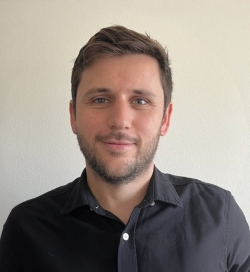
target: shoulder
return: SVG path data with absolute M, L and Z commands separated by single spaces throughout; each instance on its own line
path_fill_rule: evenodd
M 34 198 L 21 203 L 13 208 L 8 218 L 6 223 L 10 223 L 14 221 L 19 221 L 20 218 L 23 221 L 28 218 L 32 216 L 43 216 L 43 214 L 54 213 L 59 213 L 65 204 L 69 196 L 76 186 L 79 180 L 79 177 L 72 182 L 54 189 Z
M 230 191 L 213 184 L 204 182 L 197 179 L 185 177 L 176 176 L 167 174 L 169 180 L 175 189 L 183 204 L 184 209 L 188 209 L 191 213 L 197 213 L 205 215 L 214 220 L 223 220 L 228 225 L 228 218 L 232 208 L 230 205 L 232 203 L 236 204 Z
M 158 176 L 162 183 L 163 182 L 168 181 L 174 188 L 177 193 L 181 199 L 186 200 L 192 198 L 192 199 L 199 198 L 203 199 L 203 201 L 207 200 L 210 203 L 211 200 L 215 201 L 216 200 L 222 202 L 226 205 L 229 205 L 230 199 L 232 197 L 231 192 L 218 186 L 210 183 L 204 182 L 200 180 L 193 178 L 186 177 L 174 175 L 166 173 L 161 173 L 160 170 Z
M 229 191 L 213 184 L 207 183 L 196 179 L 168 174 L 165 174 L 158 171 L 159 182 L 171 184 L 172 187 L 179 197 L 182 204 L 182 209 L 177 209 L 182 218 L 185 218 L 185 228 L 187 228 L 187 221 L 191 224 L 193 232 L 195 229 L 198 234 L 201 230 L 205 230 L 206 234 L 211 233 L 217 235 L 216 241 L 222 239 L 225 247 L 225 254 L 229 271 L 233 271 L 237 268 L 238 271 L 250 271 L 250 233 L 248 224 L 242 211 Z
M 195 189 L 193 188 L 202 189 L 209 189 L 217 191 L 221 193 L 228 192 L 230 192 L 218 186 L 211 183 L 208 183 L 194 178 L 179 176 L 170 174 L 166 173 L 168 174 L 164 174 L 169 180 L 176 188 L 181 187 L 190 188 L 188 187 Z
M 218 186 L 208 183 L 192 178 L 178 176 L 169 174 L 165 174 L 159 171 L 155 171 L 155 194 L 159 196 L 158 200 L 159 199 L 175 204 L 183 208 L 178 210 L 184 217 L 195 218 L 202 220 L 205 218 L 208 220 L 224 222 L 226 224 L 230 207 L 229 208 L 232 196 L 230 192 Z
M 183 205 L 184 210 L 188 210 L 195 213 L 206 215 L 217 222 L 224 222 L 227 239 L 228 248 L 232 250 L 238 242 L 240 244 L 245 246 L 244 250 L 250 252 L 250 236 L 249 227 L 245 217 L 230 191 L 224 189 L 216 185 L 204 182 L 197 179 L 172 175 L 170 174 L 162 174 L 172 184 L 180 198 Z

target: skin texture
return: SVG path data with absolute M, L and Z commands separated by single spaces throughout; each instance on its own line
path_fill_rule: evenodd
M 131 207 L 143 198 L 146 192 L 147 186 L 153 171 L 153 158 L 158 145 L 159 137 L 167 134 L 172 108 L 172 103 L 168 106 L 164 114 L 164 97 L 160 79 L 160 75 L 157 61 L 149 56 L 141 54 L 123 56 L 100 58 L 84 71 L 77 91 L 76 108 L 76 114 L 71 100 L 70 105 L 70 113 L 72 130 L 77 136 L 80 147 L 86 159 L 87 180 L 91 190 L 100 202 L 108 198 L 120 201 L 124 199 L 130 200 Z M 131 201 L 134 196 L 135 202 Z M 118 197 L 121 193 L 123 197 Z

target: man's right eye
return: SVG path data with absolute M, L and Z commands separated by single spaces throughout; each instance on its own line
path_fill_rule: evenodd
M 93 100 L 95 103 L 102 104 L 107 102 L 108 101 L 104 98 L 97 98 Z

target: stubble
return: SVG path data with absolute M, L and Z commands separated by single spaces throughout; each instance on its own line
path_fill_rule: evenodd
M 157 133 L 146 146 L 142 146 L 138 138 L 132 138 L 123 133 L 119 132 L 113 132 L 107 135 L 103 136 L 96 136 L 95 143 L 99 141 L 112 139 L 119 140 L 128 140 L 134 143 L 138 149 L 135 155 L 134 159 L 126 159 L 121 169 L 111 170 L 107 163 L 102 159 L 94 145 L 92 146 L 88 143 L 82 134 L 77 130 L 77 137 L 79 146 L 85 158 L 86 162 L 91 169 L 104 181 L 110 184 L 119 185 L 126 184 L 134 180 L 148 170 L 153 161 L 154 156 L 156 152 L 158 146 L 160 135 L 160 128 Z M 109 152 L 110 155 L 118 158 L 124 156 L 124 152 Z

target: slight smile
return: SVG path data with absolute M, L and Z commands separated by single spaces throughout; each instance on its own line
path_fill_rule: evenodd
M 101 143 L 103 143 L 107 148 L 112 150 L 114 151 L 120 150 L 118 151 L 126 150 L 131 147 L 134 146 L 134 143 L 125 141 L 101 141 Z

